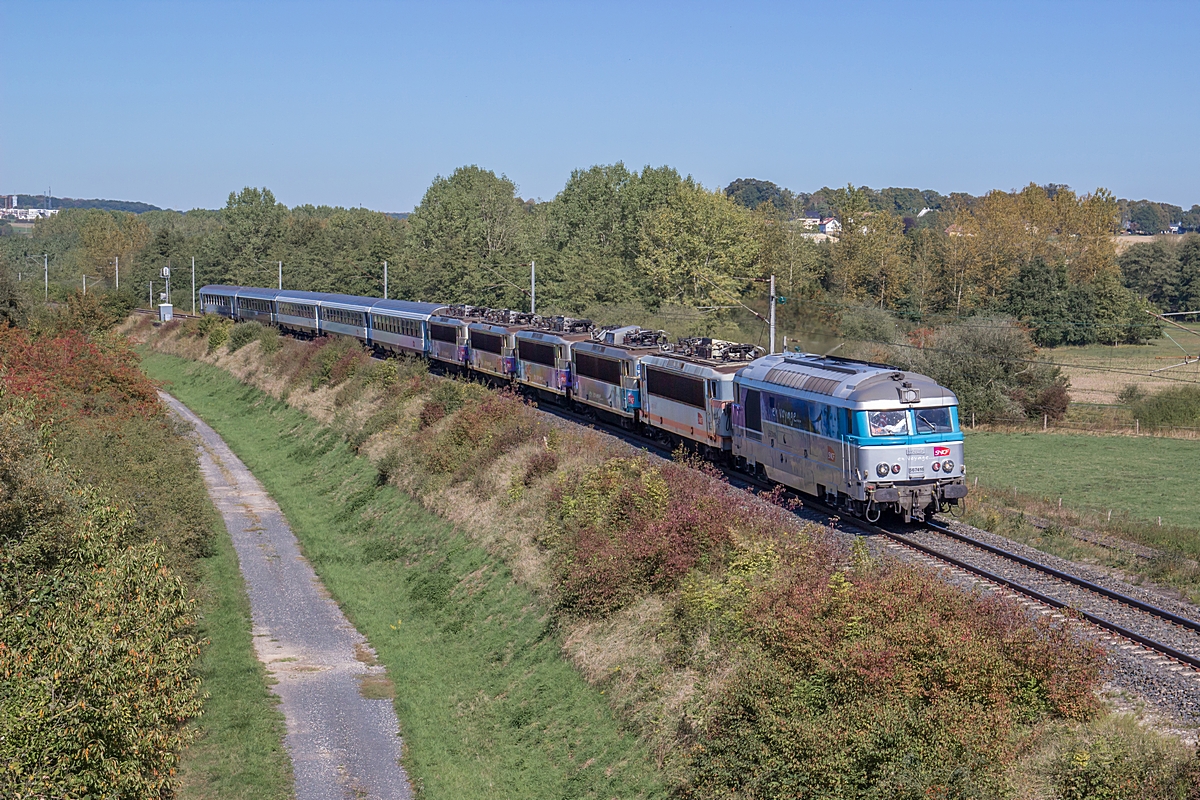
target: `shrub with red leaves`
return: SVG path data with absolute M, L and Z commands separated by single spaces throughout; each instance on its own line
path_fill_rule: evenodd
M 730 542 L 731 530 L 725 486 L 699 471 L 673 463 L 655 465 L 646 459 L 613 459 L 582 477 L 574 486 L 560 486 L 554 499 L 563 532 L 558 558 L 561 606 L 579 613 L 595 615 L 610 612 L 642 592 L 672 589 L 685 574 L 719 556 Z
M 29 399 L 39 423 L 70 416 L 121 419 L 137 416 L 150 417 L 161 413 L 154 385 L 138 370 L 138 357 L 123 340 L 115 340 L 102 347 L 76 331 L 68 331 L 51 338 L 32 338 L 26 330 L 0 325 L 0 382 L 6 391 Z

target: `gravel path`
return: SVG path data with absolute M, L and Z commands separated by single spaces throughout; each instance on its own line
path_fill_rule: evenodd
M 320 583 L 279 509 L 252 474 L 211 428 L 173 397 L 159 393 L 172 410 L 195 427 L 201 468 L 207 488 L 233 539 L 251 605 L 256 653 L 277 683 L 271 688 L 280 698 L 287 729 L 285 744 L 293 762 L 296 800 L 412 798 L 412 790 L 400 762 L 401 746 L 398 722 L 390 699 L 365 699 L 360 687 L 388 685 L 384 667 L 374 665 L 374 654 L 364 637 L 354 629 Z

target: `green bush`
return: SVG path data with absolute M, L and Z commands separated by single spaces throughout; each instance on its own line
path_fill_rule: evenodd
M 211 354 L 228 341 L 229 335 L 229 330 L 232 324 L 229 320 L 221 320 L 210 327 L 208 334 L 207 352 Z
M 273 326 L 262 326 L 259 335 L 260 347 L 263 353 L 269 355 L 276 353 L 281 349 L 281 343 L 279 329 Z
M 1057 750 L 1041 767 L 1040 772 L 1056 798 L 1063 800 L 1192 800 L 1200 789 L 1200 759 L 1176 741 L 1142 730 L 1133 719 L 1117 717 L 1096 729 L 1085 728 L 1058 745 Z
M 1166 389 L 1132 403 L 1133 415 L 1140 420 L 1142 425 L 1150 427 L 1189 427 L 1200 426 L 1200 387 L 1180 386 Z
M 228 352 L 232 353 L 244 346 L 259 338 L 264 330 L 263 326 L 255 322 L 241 322 L 236 324 L 229 330 L 228 339 Z
M 159 797 L 171 794 L 179 751 L 192 735 L 182 724 L 201 710 L 198 681 L 190 672 L 200 647 L 189 634 L 192 606 L 182 582 L 164 565 L 165 552 L 157 542 L 135 544 L 133 512 L 70 477 L 65 468 L 44 451 L 30 425 L 6 413 L 0 423 L 0 487 L 5 498 L 0 518 L 0 670 L 0 790 L 4 797 Z

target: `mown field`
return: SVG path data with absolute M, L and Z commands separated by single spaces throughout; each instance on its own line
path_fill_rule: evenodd
M 1164 524 L 1198 527 L 1195 462 L 1200 446 L 1196 441 L 1151 437 L 1109 436 L 1074 434 L 967 432 L 966 457 L 969 478 L 978 477 L 980 485 L 995 491 L 1016 489 L 1020 494 L 1048 498 L 1056 502 L 1060 496 L 1067 506 L 1106 514 L 1109 509 L 1148 521 L 1162 517 Z
M 1139 385 L 1146 394 L 1179 385 L 1179 381 L 1200 382 L 1200 364 L 1194 363 L 1155 374 L 1150 373 L 1181 362 L 1185 351 L 1193 357 L 1200 353 L 1200 323 L 1194 318 L 1185 325 L 1195 336 L 1166 325 L 1166 330 L 1176 341 L 1166 337 L 1153 340 L 1143 345 L 1106 345 L 1070 346 L 1043 349 L 1039 353 L 1051 362 L 1064 365 L 1064 371 L 1070 379 L 1072 400 L 1077 403 L 1114 404 L 1118 402 L 1117 395 L 1127 384 Z

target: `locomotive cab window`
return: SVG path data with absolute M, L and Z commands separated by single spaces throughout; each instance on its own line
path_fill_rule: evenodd
M 455 344 L 457 343 L 457 328 L 453 326 L 430 323 L 430 336 L 433 340 Z
M 762 433 L 761 398 L 759 390 L 750 389 L 746 391 L 744 403 L 745 413 L 745 422 L 747 429 Z
M 914 409 L 916 420 L 916 430 L 918 434 L 941 433 L 948 433 L 953 431 L 952 419 L 949 407 L 940 407 L 938 408 L 918 408 Z
M 910 431 L 907 410 L 894 410 L 890 411 L 868 411 L 868 425 L 871 436 L 891 436 L 908 435 Z
M 647 368 L 647 390 L 649 394 L 659 396 L 698 408 L 705 408 L 705 388 L 703 380 L 691 378 L 657 369 Z

